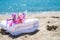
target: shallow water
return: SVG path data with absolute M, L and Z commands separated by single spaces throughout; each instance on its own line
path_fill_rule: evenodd
M 33 12 L 42 11 L 60 11 L 60 0 L 0 0 L 0 12 L 18 12 L 22 12 L 26 10 L 29 12 Z M 0 13 L 1 14 L 3 13 Z

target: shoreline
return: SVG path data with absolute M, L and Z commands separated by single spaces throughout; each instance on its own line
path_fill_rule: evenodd
M 46 11 L 40 12 L 42 11 L 38 12 L 0 12 L 1 14 L 0 15 L 5 15 L 3 14 L 9 15 L 7 14 L 18 13 L 16 14 L 23 13 L 29 14 L 34 13 L 32 14 L 36 13 L 35 14 L 39 13 L 37 14 L 41 13 L 40 14 L 52 13 L 59 13 L 60 11 Z

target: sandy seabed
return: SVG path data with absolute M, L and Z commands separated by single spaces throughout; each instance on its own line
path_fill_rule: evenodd
M 0 32 L 0 40 L 56 40 L 60 40 L 60 11 L 58 12 L 37 12 L 36 14 L 32 13 L 34 14 L 29 14 L 29 12 L 26 16 L 26 18 L 30 18 L 28 19 L 32 18 L 31 19 L 35 18 L 39 19 L 39 28 L 38 29 L 39 31 L 33 35 L 28 35 L 28 34 L 20 36 L 14 39 L 13 39 L 10 37 L 8 36 L 10 35 L 2 35 Z M 4 20 L 5 19 L 11 17 L 9 16 L 2 15 L 1 17 L 0 15 L 0 21 Z M 56 25 L 57 28 L 56 29 L 52 28 L 52 24 L 55 28 Z M 50 29 L 49 30 L 49 28 L 50 28 Z

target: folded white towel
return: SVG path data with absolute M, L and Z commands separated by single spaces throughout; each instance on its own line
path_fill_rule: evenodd
M 39 20 L 38 19 L 26 19 L 23 23 L 20 24 L 14 24 L 12 26 L 8 26 L 8 24 L 7 21 L 5 20 L 0 23 L 1 27 L 9 32 L 12 34 L 18 35 L 17 33 L 33 32 L 34 30 L 38 29 L 39 26 Z M 24 30 L 26 30 L 24 31 Z M 18 32 L 16 33 L 16 32 Z M 16 33 L 16 34 L 15 33 Z

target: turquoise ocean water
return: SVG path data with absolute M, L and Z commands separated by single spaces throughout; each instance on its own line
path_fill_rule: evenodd
M 9 13 L 12 12 L 22 12 L 26 10 L 29 12 L 34 12 L 47 11 L 60 11 L 60 0 L 0 0 L 0 14 L 7 12 Z

